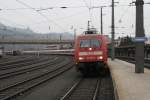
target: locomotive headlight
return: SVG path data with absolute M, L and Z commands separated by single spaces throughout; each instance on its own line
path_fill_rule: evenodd
M 79 60 L 83 60 L 84 58 L 83 57 L 79 57 Z
M 99 56 L 98 59 L 102 60 L 103 58 L 103 56 Z
M 93 48 L 89 48 L 90 52 L 92 49 Z

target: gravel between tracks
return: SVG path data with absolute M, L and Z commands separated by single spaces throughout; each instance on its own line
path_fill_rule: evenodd
M 76 72 L 74 68 L 62 74 L 58 77 L 49 80 L 39 84 L 31 90 L 24 93 L 25 92 L 18 93 L 21 95 L 14 98 L 11 98 L 11 100 L 60 100 L 60 99 L 73 85 L 76 81 L 82 78 L 82 76 L 78 75 L 80 74 Z M 98 80 L 100 80 L 100 82 L 97 95 L 95 100 L 114 100 L 114 96 L 113 89 L 112 81 L 110 76 L 105 76 L 107 77 L 98 77 L 84 78 L 67 99 L 64 100 L 92 100 L 97 86 Z M 40 74 L 38 73 L 45 73 L 48 71 L 53 70 L 57 67 L 50 67 L 51 66 L 31 72 L 25 73 L 19 76 L 19 75 L 11 79 L 11 84 L 9 79 L 4 79 L 5 81 L 0 82 L 2 88 L 1 89 L 10 85 L 20 81 L 20 82 L 29 78 L 32 78 L 38 75 Z M 38 82 L 47 78 L 47 76 L 44 78 L 35 80 L 35 81 L 28 82 L 27 84 L 21 85 L 15 88 L 4 92 L 0 92 L 0 100 L 4 100 L 1 98 L 5 97 L 6 94 L 15 94 L 14 90 L 15 91 L 19 91 L 26 88 L 31 86 Z M 60 62 L 56 64 L 59 67 L 65 65 L 66 63 L 70 63 L 71 65 L 72 60 L 69 58 L 68 62 L 65 62 L 66 61 L 65 58 L 62 57 L 64 62 Z M 9 98 L 7 99 L 3 99 L 6 100 L 10 100 Z M 8 81 L 8 84 L 5 84 L 5 82 L 7 83 Z M 57 73 L 53 73 L 54 75 Z
M 0 91 L 5 88 L 8 87 L 13 86 L 11 85 L 16 84 L 24 81 L 27 80 L 31 79 L 35 77 L 43 74 L 49 71 L 53 70 L 57 68 L 59 68 L 59 66 L 63 65 L 67 63 L 69 63 L 64 60 L 63 62 L 59 62 L 59 61 L 53 64 L 51 62 L 51 66 L 48 62 L 48 64 L 44 64 L 40 66 L 39 65 L 40 69 L 34 69 L 33 71 L 20 74 L 21 75 L 12 76 L 7 78 L 1 79 L 0 86 Z
M 86 78 L 82 79 L 80 83 L 75 87 L 76 88 L 69 92 L 71 93 L 67 95 L 69 96 L 66 96 L 66 97 L 62 99 L 62 98 L 59 100 L 92 100 L 94 95 L 98 80 L 97 78 Z
M 66 94 L 59 99 L 57 100 L 114 100 L 114 94 L 112 81 L 110 76 L 108 77 L 107 75 L 106 77 L 102 77 L 96 78 L 97 77 L 88 78 L 84 78 L 76 82 L 77 83 L 73 85 L 67 93 L 66 91 Z
M 27 93 L 24 94 L 20 96 L 16 99 L 13 100 L 55 100 L 59 98 L 57 97 L 63 94 L 67 91 L 68 87 L 71 87 L 76 81 L 77 80 L 80 78 L 80 74 L 76 72 L 76 71 L 73 67 L 72 69 L 64 73 L 58 77 L 55 78 L 49 81 L 44 84 L 40 85 L 42 86 L 36 87 L 36 88 L 32 90 Z
M 9 61 L 12 63 L 1 63 L 0 66 L 0 71 L 3 71 L 11 69 L 18 68 L 28 65 L 35 64 L 38 62 L 41 62 L 45 60 L 51 59 L 54 57 L 49 57 L 45 56 L 47 57 L 39 57 L 41 58 L 37 57 L 27 57 L 24 59 L 23 59 L 19 58 L 21 59 L 17 58 L 20 60 L 15 59 L 17 60 L 14 62 Z
M 64 64 L 60 63 L 62 64 L 56 65 L 58 67 L 52 71 L 47 71 L 42 74 L 40 72 L 40 75 L 39 75 L 34 78 L 32 78 L 26 81 L 26 80 L 18 84 L 18 83 L 14 85 L 13 85 L 8 89 L 2 90 L 0 94 L 0 99 L 4 100 L 8 100 L 12 97 L 32 88 L 42 83 L 43 83 L 48 80 L 54 77 L 55 77 L 60 74 L 71 68 L 72 65 L 74 65 L 70 63 L 68 64 Z
M 10 64 L 14 64 L 28 59 L 34 59 L 32 57 L 34 56 L 18 56 L 16 57 L 15 57 L 12 59 L 9 58 L 8 60 L 4 60 L 4 61 L 0 63 L 0 66 L 9 65 Z
M 0 79 L 5 79 L 3 78 L 11 77 L 15 75 L 24 74 L 22 73 L 30 72 L 34 70 L 43 68 L 45 68 L 41 66 L 48 64 L 46 65 L 55 64 L 57 60 L 58 61 L 62 60 L 61 59 L 53 58 L 55 59 L 47 59 L 47 61 L 40 61 L 35 64 L 27 65 L 29 66 L 24 66 L 17 68 L 10 69 L 6 70 L 0 71 L 1 75 L 0 73 Z
M 109 76 L 102 78 L 101 85 L 99 88 L 99 91 L 97 96 L 97 100 L 115 100 L 114 94 L 114 90 L 112 80 L 113 79 Z

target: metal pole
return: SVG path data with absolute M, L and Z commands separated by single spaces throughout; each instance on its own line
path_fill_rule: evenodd
M 144 1 L 142 0 L 136 0 L 135 5 L 136 3 L 136 39 L 137 37 L 140 38 L 145 37 L 144 30 L 143 14 L 143 9 Z M 135 67 L 135 73 L 144 73 L 144 41 L 138 41 L 134 44 L 136 45 L 136 49 L 135 62 L 136 60 Z
M 62 38 L 62 34 L 60 34 L 60 39 L 59 37 L 60 43 L 60 49 L 62 49 L 62 44 L 61 46 Z
M 4 56 L 5 47 L 5 44 L 3 42 L 2 47 L 2 52 Z M 4 34 L 2 34 L 2 41 L 6 41 L 4 39 Z
M 111 43 L 111 60 L 114 60 L 115 56 L 114 43 L 114 37 L 115 31 L 114 26 L 115 28 L 114 21 L 114 0 L 112 0 L 112 31 L 111 36 L 112 34 Z
M 60 39 L 59 39 L 61 43 L 62 37 L 61 33 L 60 35 Z
M 76 29 L 74 29 L 74 42 L 76 39 Z
M 103 15 L 102 17 L 103 11 L 103 7 L 101 7 L 101 36 L 103 33 Z
M 88 31 L 90 28 L 90 21 L 88 21 Z

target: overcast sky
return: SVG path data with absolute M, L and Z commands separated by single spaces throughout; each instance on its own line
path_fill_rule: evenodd
M 87 21 L 91 19 L 91 25 L 100 30 L 100 8 L 94 8 L 89 11 L 88 7 L 105 6 L 110 6 L 111 4 L 111 0 L 0 0 L 0 9 L 2 9 L 0 12 L 0 22 L 6 25 L 23 28 L 27 28 L 28 27 L 32 29 L 33 31 L 42 33 L 49 32 L 73 32 L 72 28 L 76 28 L 78 33 L 78 34 L 85 30 L 87 27 Z M 119 4 L 116 4 L 115 9 L 115 17 L 116 35 L 121 36 L 130 35 L 134 36 L 135 32 L 135 6 L 127 6 L 134 0 L 114 0 L 117 2 L 119 1 Z M 104 34 L 109 35 L 110 35 L 111 29 L 110 30 L 111 22 L 111 7 L 105 7 L 103 10 Z M 144 16 L 145 32 L 146 34 L 150 34 L 150 14 L 149 12 L 150 8 L 150 4 L 145 4 L 144 7 Z M 37 10 L 44 9 L 46 8 L 54 8 L 52 9 L 42 10 L 38 12 L 34 10 L 35 9 Z M 145 0 L 145 2 L 150 2 L 150 0 Z M 31 7 L 24 6 L 24 4 L 25 4 Z M 67 8 L 59 8 L 61 7 L 69 7 Z

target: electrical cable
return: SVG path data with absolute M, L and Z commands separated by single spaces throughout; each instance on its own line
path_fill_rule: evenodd
M 80 11 L 82 12 L 78 12 L 68 16 L 56 19 L 54 20 L 62 20 L 67 19 L 73 17 L 79 16 L 86 13 L 85 11 Z
M 53 23 L 57 26 L 61 28 L 64 32 L 67 31 L 63 28 L 61 27 L 63 26 L 58 25 L 58 24 L 51 20 L 46 16 L 37 10 L 38 9 L 33 8 L 25 3 L 19 0 L 16 0 L 17 2 L 35 11 L 44 18 L 48 21 Z
M 89 9 L 90 8 L 86 1 L 85 0 L 81 0 L 85 3 L 85 6 Z
M 130 5 L 123 13 L 119 19 L 119 22 L 121 22 L 121 21 L 126 14 L 127 11 L 128 13 L 128 11 L 130 7 Z
M 65 8 L 70 8 L 71 9 L 71 8 L 85 8 L 86 7 L 86 8 L 90 8 L 90 7 L 87 7 L 87 6 L 67 6 L 66 7 L 64 6 L 64 7 L 47 7 L 47 8 L 34 8 L 32 7 L 32 8 L 7 8 L 7 9 L 2 9 L 2 8 L 0 9 L 1 12 L 2 10 L 6 10 L 6 11 L 13 11 L 13 10 L 33 10 L 33 9 L 37 11 L 44 11 L 44 10 L 55 9 L 55 8 L 64 8 L 65 9 Z M 118 5 L 114 7 L 131 6 L 131 5 Z M 91 7 L 91 8 L 96 8 L 97 6 L 93 6 L 93 7 Z M 112 7 L 110 5 L 105 7 Z M 133 6 L 133 5 L 132 5 Z
M 27 7 L 29 8 L 21 8 L 7 9 L 1 9 L 4 10 L 23 10 L 30 9 L 35 11 L 41 15 L 43 17 L 49 22 L 51 22 L 55 23 L 55 25 L 59 26 L 60 27 L 61 27 L 61 29 L 65 30 L 64 29 L 58 24 L 54 22 L 54 21 L 49 19 L 46 15 L 40 12 L 40 11 L 44 10 L 48 9 L 47 10 L 55 8 L 62 8 L 60 7 L 55 7 L 41 8 L 34 8 L 24 3 L 23 5 Z M 87 6 L 69 6 L 66 8 L 74 8 L 87 7 L 89 9 L 89 7 L 91 11 L 92 8 L 92 4 L 91 0 L 90 1 L 90 7 L 88 4 L 86 1 L 87 0 L 82 0 L 85 4 Z M 91 21 L 92 19 L 92 13 L 93 12 L 89 11 L 90 19 Z M 128 5 L 120 5 L 116 7 L 123 6 L 130 6 Z M 120 19 L 122 19 L 125 15 L 122 14 Z M 20 2 L 22 1 L 19 0 L 15 0 Z M 119 1 L 121 0 L 117 0 Z M 109 5 L 108 7 L 110 7 Z M 93 1 L 94 1 L 95 0 L 93 0 Z M 25 4 L 26 5 L 24 5 L 24 4 Z M 60 19 L 61 21 L 61 18 Z

